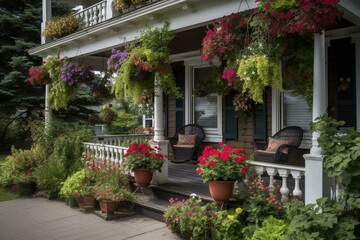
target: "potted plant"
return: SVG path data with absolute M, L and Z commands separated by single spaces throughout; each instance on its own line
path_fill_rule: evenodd
M 103 172 L 105 175 L 99 179 L 96 183 L 94 187 L 94 192 L 97 200 L 99 200 L 100 204 L 101 211 L 108 214 L 114 214 L 117 208 L 118 203 L 126 201 L 133 201 L 134 199 L 133 193 L 131 191 L 128 179 L 127 177 L 116 164 L 112 164 L 114 165 Z
M 160 149 L 156 147 L 152 148 L 149 144 L 144 143 L 140 144 L 132 144 L 127 151 L 125 155 L 124 167 L 130 170 L 130 171 L 134 171 L 135 177 L 135 181 L 138 187 L 142 187 L 147 186 L 150 184 L 152 177 L 154 171 L 161 171 L 166 156 L 162 154 L 157 153 Z
M 113 108 L 112 104 L 111 103 L 104 106 L 99 113 L 99 117 L 103 122 L 107 124 L 111 124 L 112 121 L 116 118 L 118 114 L 117 113 Z
M 244 159 L 246 159 L 243 149 L 239 148 L 232 149 L 228 144 L 219 143 L 217 148 L 210 146 L 206 146 L 202 154 L 198 159 L 199 163 L 198 164 L 197 173 L 202 177 L 204 182 L 209 182 L 209 190 L 211 195 L 216 202 L 223 203 L 228 201 L 232 194 L 234 183 L 236 181 L 243 180 L 248 172 L 248 162 Z
M 52 39 L 54 39 L 62 37 L 70 34 L 75 32 L 79 29 L 79 25 L 80 21 L 74 14 L 70 14 L 70 15 L 61 16 L 61 17 L 56 16 L 51 18 L 47 23 L 43 33 L 43 35 Z
M 51 83 L 51 79 L 48 73 L 46 67 L 45 69 L 44 65 L 40 65 L 42 66 L 34 66 L 29 69 L 28 73 L 30 78 L 29 79 L 30 84 L 35 85 L 39 85 Z
M 84 169 L 79 171 L 68 177 L 62 186 L 59 193 L 61 197 L 67 198 L 69 202 L 70 207 L 75 207 L 78 205 L 79 207 L 83 207 L 83 199 L 84 198 L 80 197 L 80 193 L 82 190 L 82 184 L 85 178 L 85 171 Z
M 130 45 L 125 51 L 128 54 L 113 51 L 112 55 L 108 61 L 108 68 L 112 69 L 114 65 L 118 75 L 116 78 L 112 89 L 118 99 L 124 98 L 132 99 L 135 103 L 139 103 L 142 94 L 144 90 L 153 91 L 154 87 L 154 82 L 155 76 L 159 83 L 159 84 L 165 93 L 174 93 L 177 97 L 181 97 L 181 93 L 176 85 L 171 66 L 170 53 L 170 49 L 168 46 L 174 35 L 169 31 L 169 22 L 165 21 L 163 28 L 147 28 L 141 34 L 138 42 Z

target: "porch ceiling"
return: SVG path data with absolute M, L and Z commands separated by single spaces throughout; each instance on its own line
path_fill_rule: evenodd
M 66 56 L 70 58 L 87 56 L 100 54 L 105 51 L 109 51 L 112 48 L 120 47 L 136 39 L 142 29 L 147 25 L 154 27 L 162 25 L 162 20 L 165 16 L 171 23 L 170 28 L 175 32 L 179 32 L 195 28 L 206 25 L 213 20 L 235 12 L 247 10 L 256 6 L 255 0 L 250 0 L 241 4 L 242 1 L 234 0 L 221 1 L 215 0 L 199 1 L 201 0 L 169 0 L 155 3 L 146 8 L 137 10 L 128 14 L 113 18 L 106 21 L 95 26 L 84 29 L 80 31 L 29 50 L 29 54 L 44 57 L 53 54 L 60 54 L 60 56 Z
M 360 26 L 360 1 L 358 0 L 340 0 L 340 6 L 343 8 L 344 12 L 344 18 L 353 23 L 356 25 Z

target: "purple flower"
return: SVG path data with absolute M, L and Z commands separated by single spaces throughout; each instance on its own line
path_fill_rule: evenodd
M 128 57 L 129 56 L 128 53 L 124 52 L 120 50 L 112 49 L 111 52 L 111 56 L 108 58 L 107 63 L 107 67 L 109 71 L 116 72 L 118 71 L 121 65 Z

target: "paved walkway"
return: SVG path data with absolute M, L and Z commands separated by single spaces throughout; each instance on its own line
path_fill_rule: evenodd
M 82 239 L 91 240 L 115 240 L 120 239 L 135 240 L 147 240 L 178 239 L 165 225 L 164 223 L 141 216 L 136 215 L 110 221 L 106 221 L 94 214 L 85 214 L 76 209 L 72 209 L 62 202 L 40 198 L 31 198 L 27 199 L 18 199 L 4 202 L 0 202 L 0 239 L 3 240 L 50 240 L 61 239 L 78 240 Z

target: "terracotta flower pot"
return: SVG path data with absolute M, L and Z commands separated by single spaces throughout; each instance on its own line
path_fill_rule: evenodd
M 149 186 L 153 176 L 153 172 L 148 169 L 135 169 L 134 172 L 136 185 L 139 187 L 144 187 Z
M 102 200 L 100 202 L 100 208 L 103 213 L 112 214 L 116 211 L 117 207 L 117 202 L 114 201 Z
M 76 201 L 78 206 L 80 207 L 78 208 L 83 208 L 84 206 L 84 197 L 82 196 L 74 195 Z
M 210 194 L 216 203 L 224 203 L 228 202 L 231 196 L 232 196 L 234 184 L 235 181 L 209 181 L 209 188 Z
M 87 207 L 94 207 L 95 205 L 95 199 L 94 195 L 90 195 L 90 194 L 88 195 L 84 195 L 84 206 Z

